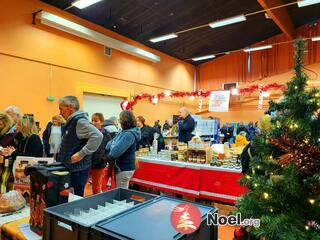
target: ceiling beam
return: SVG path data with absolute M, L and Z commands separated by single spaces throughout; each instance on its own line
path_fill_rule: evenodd
M 295 37 L 295 29 L 286 7 L 278 8 L 279 9 L 270 10 L 270 8 L 282 5 L 284 4 L 282 0 L 257 0 L 261 6 L 265 9 L 268 15 L 288 38 L 289 39 L 294 39 Z

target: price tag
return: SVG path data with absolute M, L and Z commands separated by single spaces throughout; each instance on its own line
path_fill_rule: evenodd
M 5 159 L 5 162 L 4 167 L 9 167 L 9 159 Z

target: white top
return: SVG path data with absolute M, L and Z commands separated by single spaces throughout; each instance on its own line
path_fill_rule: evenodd
M 161 159 L 149 157 L 137 157 L 138 160 L 144 162 L 154 163 L 158 164 L 169 165 L 179 167 L 183 167 L 195 169 L 201 169 L 217 171 L 225 172 L 240 173 L 243 171 L 241 169 L 237 169 L 224 167 L 211 166 L 210 164 L 201 164 L 184 162 L 176 161 L 163 160 Z
M 59 126 L 53 126 L 51 127 L 50 144 L 50 154 L 55 154 L 59 153 L 62 139 L 62 134 L 61 127 Z

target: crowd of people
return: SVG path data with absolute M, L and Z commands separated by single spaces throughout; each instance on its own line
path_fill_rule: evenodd
M 15 160 L 17 156 L 46 157 L 52 157 L 66 166 L 70 171 L 70 185 L 73 189 L 75 194 L 82 196 L 90 173 L 92 178 L 92 192 L 96 194 L 102 191 L 102 183 L 105 177 L 105 171 L 107 164 L 115 173 L 117 187 L 128 188 L 130 179 L 135 169 L 135 151 L 141 147 L 152 147 L 156 139 L 158 152 L 165 147 L 163 133 L 177 132 L 179 142 L 189 142 L 193 136 L 196 123 L 187 108 L 182 107 L 179 112 L 179 118 L 175 121 L 170 122 L 166 120 L 162 127 L 159 120 L 155 121 L 153 128 L 146 124 L 146 119 L 142 116 L 135 117 L 132 111 L 125 110 L 119 114 L 119 123 L 117 117 L 112 117 L 105 119 L 102 113 L 94 113 L 89 120 L 88 113 L 81 111 L 78 99 L 73 96 L 67 96 L 59 100 L 59 108 L 60 114 L 53 116 L 40 137 L 39 130 L 32 115 L 22 115 L 18 107 L 10 106 L 0 113 L 0 155 Z M 242 123 L 238 124 L 236 132 L 233 125 L 229 123 L 225 124 L 220 130 L 223 137 L 222 143 L 234 144 L 238 146 L 245 146 L 250 142 L 259 129 L 251 122 L 246 126 Z
M 70 186 L 76 195 L 83 196 L 85 187 L 90 173 L 92 177 L 92 190 L 94 194 L 101 192 L 102 182 L 105 175 L 105 171 L 106 165 L 113 168 L 115 172 L 117 187 L 121 187 L 128 188 L 130 179 L 135 169 L 135 152 L 140 147 L 151 147 L 155 139 L 157 139 L 158 151 L 164 148 L 164 139 L 162 135 L 163 130 L 168 132 L 172 127 L 167 120 L 164 124 L 162 128 L 158 119 L 153 127 L 147 125 L 144 116 L 135 117 L 132 111 L 122 111 L 119 117 L 119 126 L 117 117 L 105 119 L 102 113 L 94 113 L 90 120 L 87 113 L 80 110 L 79 100 L 73 96 L 67 96 L 59 99 L 59 108 L 60 114 L 53 116 L 47 125 L 41 137 L 33 115 L 23 115 L 17 106 L 10 106 L 0 113 L 0 155 L 6 158 L 10 158 L 14 161 L 17 156 L 44 157 L 51 157 L 55 158 L 57 162 L 63 163 L 70 171 Z M 186 108 L 181 108 L 180 113 L 181 119 L 178 124 L 180 130 L 179 139 L 184 142 L 190 141 L 195 123 L 189 112 Z
M 236 145 L 234 146 L 244 146 L 248 144 L 260 130 L 258 126 L 257 125 L 258 123 L 249 122 L 248 125 L 244 125 L 243 121 L 238 123 L 239 124 L 225 123 L 223 126 L 220 130 L 220 132 L 222 135 L 222 143 L 228 143 L 230 147 L 232 143 Z M 236 125 L 236 130 L 235 128 Z

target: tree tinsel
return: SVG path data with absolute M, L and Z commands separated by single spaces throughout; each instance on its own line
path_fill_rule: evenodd
M 252 174 L 244 176 L 240 181 L 241 184 L 248 187 L 249 191 L 239 199 L 236 205 L 243 218 L 257 218 L 261 220 L 260 227 L 251 227 L 248 239 L 293 240 L 320 239 L 319 225 L 320 221 L 320 151 L 319 147 L 320 135 L 320 94 L 318 89 L 306 90 L 308 75 L 302 71 L 305 45 L 304 39 L 299 39 L 295 41 L 295 58 L 294 77 L 287 84 L 287 90 L 283 92 L 283 97 L 277 102 L 270 102 L 269 110 L 275 113 L 271 119 L 271 126 L 268 131 L 264 131 L 252 141 L 252 146 L 258 154 L 251 161 Z

